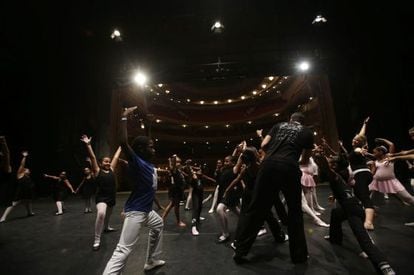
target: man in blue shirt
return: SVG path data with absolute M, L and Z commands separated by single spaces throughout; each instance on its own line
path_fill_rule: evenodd
M 155 152 L 153 147 L 154 143 L 151 139 L 145 136 L 139 136 L 135 138 L 132 145 L 128 145 L 127 132 L 127 116 L 133 112 L 137 107 L 135 106 L 124 110 L 121 120 L 120 134 L 122 150 L 126 154 L 128 161 L 128 173 L 129 179 L 133 184 L 133 189 L 124 207 L 125 217 L 122 231 L 119 242 L 114 252 L 105 269 L 103 274 L 120 274 L 124 268 L 128 257 L 137 241 L 139 236 L 140 228 L 145 225 L 150 228 L 146 262 L 144 268 L 147 271 L 159 266 L 165 265 L 165 261 L 156 259 L 156 256 L 160 254 L 160 244 L 163 228 L 163 223 L 162 219 L 156 212 L 152 210 L 152 206 L 157 186 L 157 175 L 155 167 L 148 161 L 154 156 Z

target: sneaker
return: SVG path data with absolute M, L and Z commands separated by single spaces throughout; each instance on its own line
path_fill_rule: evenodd
M 144 268 L 145 271 L 148 271 L 153 269 L 157 267 L 159 267 L 165 265 L 166 262 L 162 260 L 153 260 L 153 261 L 145 263 Z
M 281 231 L 280 234 L 274 237 L 276 242 L 281 243 L 285 242 L 289 240 L 289 238 L 288 234 L 284 233 L 286 232 Z
M 263 235 L 267 233 L 267 230 L 264 228 L 260 229 L 260 230 L 257 235 L 258 237 Z
M 393 275 L 397 274 L 395 272 L 389 264 L 383 264 L 379 267 L 382 273 L 382 274 L 387 275 Z
M 217 240 L 216 242 L 219 243 L 224 243 L 228 241 L 229 241 L 230 237 L 230 235 L 224 236 L 226 235 L 221 235 Z
M 200 216 L 200 220 L 203 221 L 207 218 L 205 218 Z
M 319 205 L 314 208 L 320 211 L 322 211 L 326 210 L 326 209 L 322 207 Z
M 210 214 L 214 213 L 214 211 L 215 210 L 211 209 L 207 212 Z
M 95 241 L 92 248 L 93 250 L 94 251 L 98 251 L 100 248 L 100 241 Z
M 409 223 L 404 223 L 405 227 L 406 226 L 414 227 L 414 222 L 407 222 Z
M 180 222 L 176 224 L 180 227 L 185 227 L 186 225 L 184 222 L 180 221 Z
M 315 222 L 314 220 L 315 224 L 321 227 L 324 227 L 329 228 L 329 226 L 331 225 L 327 224 L 321 220 L 315 220 Z
M 199 235 L 199 231 L 197 230 L 196 226 L 192 226 L 192 227 L 191 231 L 193 236 L 198 236 Z
M 107 227 L 109 228 L 105 228 L 104 231 L 106 233 L 116 232 L 117 230 L 115 228 Z
M 55 214 L 56 216 L 61 215 L 63 215 L 63 212 L 56 212 Z

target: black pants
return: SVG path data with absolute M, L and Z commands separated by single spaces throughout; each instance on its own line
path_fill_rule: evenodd
M 274 205 L 276 212 L 283 225 L 287 225 L 288 218 L 287 213 L 285 207 L 280 198 L 279 193 L 278 193 L 275 200 Z
M 365 213 L 363 209 L 356 199 L 354 197 L 353 199 L 349 199 L 342 203 L 341 202 L 341 207 L 334 208 L 331 212 L 330 229 L 329 230 L 330 242 L 338 244 L 342 244 L 343 233 L 342 230 L 342 222 L 347 220 L 361 248 L 368 256 L 370 260 L 377 269 L 380 264 L 386 262 L 387 260 L 385 256 L 382 253 L 375 245 L 372 241 L 368 233 L 364 227 Z
M 374 208 L 373 205 L 372 201 L 370 197 L 369 184 L 372 182 L 373 178 L 371 173 L 367 171 L 363 171 L 358 173 L 354 176 L 355 183 L 354 188 L 353 186 L 355 196 L 359 199 L 364 207 L 365 208 Z
M 260 229 L 274 202 L 276 196 L 281 190 L 284 195 L 288 206 L 288 226 L 290 254 L 293 262 L 301 262 L 306 261 L 308 253 L 304 231 L 303 215 L 301 208 L 301 172 L 297 166 L 272 160 L 265 160 L 260 167 L 253 192 L 252 200 L 245 212 L 241 214 L 237 229 L 238 235 L 236 246 L 236 255 L 242 256 L 247 255 Z
M 270 230 L 275 239 L 276 240 L 280 240 L 281 237 L 285 235 L 280 226 L 278 221 L 274 216 L 271 210 L 269 210 L 267 215 L 265 217 L 265 222 L 267 223 Z M 241 214 L 245 213 L 248 208 L 249 204 L 251 203 L 253 192 L 252 190 L 247 189 L 243 192 L 242 199 Z M 239 218 L 238 224 L 235 235 L 235 241 L 236 243 L 240 235 L 240 231 L 238 229 L 240 228 L 239 224 L 240 220 Z M 253 242 L 256 237 L 257 236 L 251 236 L 248 238 L 253 238 Z
M 201 185 L 199 186 L 194 186 L 192 189 L 192 226 L 198 226 L 200 222 L 200 217 L 202 209 L 203 193 L 203 186 Z

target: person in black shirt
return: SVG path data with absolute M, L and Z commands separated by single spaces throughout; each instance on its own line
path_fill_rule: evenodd
M 294 113 L 291 117 L 290 121 L 277 124 L 273 127 L 263 140 L 261 146 L 266 152 L 266 156 L 261 165 L 258 173 L 253 191 L 251 202 L 245 212 L 240 217 L 237 230 L 239 234 L 235 248 L 235 254 L 233 258 L 236 263 L 242 263 L 246 261 L 244 257 L 249 251 L 254 241 L 251 237 L 257 234 L 263 224 L 266 216 L 270 210 L 279 191 L 283 193 L 287 202 L 288 210 L 288 228 L 290 252 L 291 259 L 295 263 L 305 262 L 308 258 L 308 254 L 304 230 L 303 217 L 301 207 L 301 172 L 299 168 L 299 157 L 304 162 L 308 161 L 311 155 L 313 146 L 313 136 L 311 131 L 302 125 L 304 118 L 303 114 L 299 113 Z
M 367 231 L 364 227 L 365 213 L 360 201 L 354 196 L 352 191 L 347 182 L 349 178 L 348 165 L 346 158 L 342 155 L 336 156 L 330 159 L 329 164 L 327 159 L 323 154 L 323 148 L 317 148 L 314 155 L 314 159 L 320 170 L 321 177 L 328 181 L 334 197 L 338 203 L 337 207 L 332 209 L 331 216 L 329 235 L 326 237 L 331 243 L 341 245 L 343 237 L 342 228 L 342 221 L 347 220 L 361 248 L 368 256 L 374 267 L 381 274 L 394 275 L 395 273 L 389 264 L 386 258 L 380 250 L 375 245 L 371 239 Z
M 177 155 L 173 155 L 169 160 L 169 175 L 171 179 L 171 185 L 169 189 L 169 197 L 170 201 L 163 213 L 162 218 L 164 221 L 172 208 L 174 208 L 174 212 L 176 217 L 177 225 L 180 227 L 184 227 L 187 225 L 181 221 L 180 216 L 179 210 L 181 195 L 183 191 L 185 183 L 184 176 L 180 169 L 181 163 L 181 159 Z
M 75 191 L 75 193 L 77 193 L 81 192 L 83 198 L 85 202 L 85 208 L 84 213 L 92 213 L 91 205 L 91 201 L 92 195 L 94 195 L 96 191 L 96 185 L 95 180 L 89 167 L 85 167 L 84 170 L 84 177 L 82 181 Z

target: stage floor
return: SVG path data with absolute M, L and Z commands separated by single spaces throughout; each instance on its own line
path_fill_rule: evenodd
M 322 237 L 327 234 L 328 229 L 319 227 L 313 224 L 308 216 L 304 215 L 306 235 L 310 258 L 307 264 L 294 265 L 290 261 L 288 243 L 280 244 L 275 243 L 270 233 L 258 238 L 249 255 L 251 263 L 239 266 L 232 261 L 233 252 L 228 243 L 222 244 L 215 243 L 219 230 L 215 214 L 207 214 L 211 201 L 204 205 L 202 216 L 206 218 L 202 223 L 199 236 L 195 237 L 190 234 L 191 211 L 185 211 L 181 205 L 181 213 L 187 226 L 184 230 L 175 226 L 175 217 L 171 211 L 165 225 L 162 259 L 166 260 L 166 265 L 146 274 L 315 274 L 376 274 L 369 261 L 358 256 L 360 249 L 347 223 L 344 223 L 345 240 L 342 247 L 331 244 Z M 66 274 L 70 275 L 93 274 L 101 274 L 118 241 L 122 225 L 120 213 L 127 196 L 126 194 L 117 194 L 117 203 L 110 222 L 119 231 L 102 235 L 101 250 L 96 252 L 92 251 L 95 214 L 83 214 L 83 202 L 78 196 L 67 199 L 66 204 L 67 212 L 61 216 L 54 216 L 56 209 L 52 199 L 42 198 L 36 200 L 34 205 L 35 217 L 26 218 L 24 206 L 19 206 L 11 214 L 7 222 L 0 224 L 0 274 Z M 376 229 L 371 235 L 378 246 L 388 257 L 397 274 L 413 274 L 414 249 L 414 227 L 403 226 L 404 222 L 414 221 L 414 207 L 401 204 L 396 198 L 390 197 L 389 201 L 375 200 L 379 208 L 375 223 Z M 123 274 L 144 274 L 143 269 L 146 251 L 148 230 L 144 229 L 134 250 L 130 256 Z M 321 205 L 327 208 L 321 218 L 329 224 L 330 208 L 326 199 L 329 193 L 327 186 L 321 186 L 318 190 L 318 197 Z M 237 219 L 234 214 L 229 213 L 230 231 L 234 232 Z M 167 193 L 160 193 L 156 195 L 164 206 L 167 202 Z M 210 193 L 206 192 L 205 197 Z

